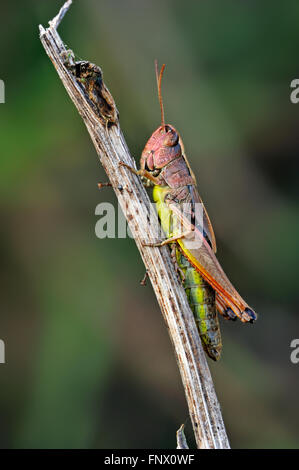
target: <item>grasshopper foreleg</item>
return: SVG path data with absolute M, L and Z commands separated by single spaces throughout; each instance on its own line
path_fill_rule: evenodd
M 153 184 L 155 185 L 159 185 L 161 183 L 160 182 L 159 178 L 154 176 L 148 171 L 144 169 L 136 170 L 135 168 L 131 167 L 125 163 L 121 161 L 120 163 L 119 161 L 119 166 L 121 166 L 125 167 L 132 173 L 145 179 L 149 181 Z

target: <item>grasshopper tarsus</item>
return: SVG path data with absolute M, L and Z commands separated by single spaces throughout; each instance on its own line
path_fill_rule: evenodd
M 113 187 L 113 185 L 109 182 L 103 182 L 105 183 L 100 182 L 99 184 L 98 182 L 98 187 L 100 190 L 104 188 L 105 187 Z M 124 187 L 120 184 L 116 186 L 118 187 L 117 188 L 121 194 L 124 190 L 127 190 L 130 194 L 133 191 L 126 187 Z
M 112 187 L 112 184 L 110 182 L 106 182 L 104 183 L 100 182 L 99 184 L 98 182 L 98 188 L 101 189 L 105 187 Z

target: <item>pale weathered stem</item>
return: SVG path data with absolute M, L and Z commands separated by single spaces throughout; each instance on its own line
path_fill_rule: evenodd
M 182 424 L 179 429 L 178 429 L 176 434 L 177 440 L 177 449 L 189 449 L 184 432 L 184 424 Z
M 144 240 L 156 240 L 159 224 L 158 217 L 154 214 L 154 223 L 149 224 L 149 220 L 153 220 L 152 207 L 147 194 L 138 177 L 132 174 L 125 168 L 118 165 L 121 160 L 131 166 L 135 166 L 118 123 L 110 126 L 104 124 L 94 112 L 83 90 L 72 73 L 65 66 L 62 56 L 66 54 L 66 49 L 56 29 L 72 1 L 68 1 L 46 30 L 40 25 L 40 39 L 69 95 L 85 123 L 95 147 L 96 151 L 116 194 L 119 203 L 127 219 L 130 229 L 145 265 L 170 335 L 174 348 L 185 392 L 196 441 L 199 448 L 229 448 L 229 444 L 210 372 L 202 346 L 192 312 L 188 304 L 184 289 L 178 280 L 171 259 L 168 247 L 154 248 L 141 245 Z

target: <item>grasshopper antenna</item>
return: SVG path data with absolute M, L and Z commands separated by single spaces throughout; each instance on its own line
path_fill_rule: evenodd
M 158 63 L 156 59 L 155 62 L 155 68 L 157 84 L 159 101 L 160 105 L 161 113 L 161 126 L 165 128 L 164 108 L 163 103 L 161 91 L 161 84 L 163 73 L 165 68 L 165 64 L 163 64 L 161 68 L 160 73 L 158 71 Z

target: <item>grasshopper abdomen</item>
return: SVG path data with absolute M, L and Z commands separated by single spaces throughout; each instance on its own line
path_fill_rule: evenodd
M 194 267 L 190 264 L 188 260 L 177 247 L 176 250 L 176 260 L 180 270 L 184 289 L 185 289 L 189 304 L 193 312 L 204 350 L 205 350 L 209 357 L 216 361 L 220 358 L 222 346 L 220 330 L 216 306 L 215 292 Z

